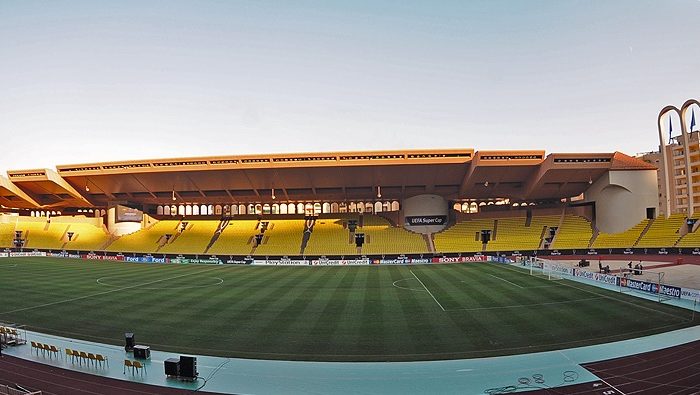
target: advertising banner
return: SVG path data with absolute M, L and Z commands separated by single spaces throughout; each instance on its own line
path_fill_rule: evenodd
M 447 221 L 447 215 L 433 215 L 431 216 L 409 216 L 405 217 L 405 225 L 410 226 L 440 225 L 444 225 Z
M 432 258 L 432 263 L 453 263 L 476 262 L 487 262 L 488 257 L 484 255 L 478 255 L 476 256 L 472 256 L 450 257 L 436 257 Z
M 370 259 L 356 259 L 352 260 L 344 259 L 319 259 L 317 260 L 311 260 L 311 265 L 318 266 L 329 266 L 350 265 L 370 265 Z
M 693 300 L 699 300 L 700 302 L 700 290 L 693 289 L 689 288 L 681 288 L 681 297 L 682 299 Z
M 11 257 L 45 257 L 47 256 L 46 252 L 36 251 L 31 251 L 27 252 L 10 252 L 9 255 Z
M 574 274 L 575 276 L 584 278 L 598 282 L 604 283 L 612 285 L 618 285 L 618 277 L 613 275 L 604 274 L 596 272 L 585 271 L 585 270 L 574 268 Z

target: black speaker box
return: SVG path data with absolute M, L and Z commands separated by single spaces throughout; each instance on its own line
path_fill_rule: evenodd
M 165 371 L 166 376 L 179 376 L 180 374 L 180 363 L 178 358 L 171 358 L 164 361 L 164 365 Z
M 132 352 L 135 345 L 135 340 L 134 333 L 127 332 L 126 334 L 125 332 L 125 351 L 128 352 Z
M 180 356 L 179 364 L 180 366 L 180 372 L 179 376 L 186 378 L 195 378 L 198 376 L 197 367 L 196 357 L 186 356 Z

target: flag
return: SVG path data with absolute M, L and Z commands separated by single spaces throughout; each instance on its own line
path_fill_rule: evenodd
M 669 116 L 669 142 L 671 142 L 672 136 L 672 119 L 670 115 Z
M 694 109 L 691 110 L 691 114 L 690 131 L 692 132 L 694 128 L 696 123 L 695 120 Z

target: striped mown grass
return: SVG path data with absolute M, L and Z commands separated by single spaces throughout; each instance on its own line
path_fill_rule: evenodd
M 477 263 L 446 265 L 359 267 L 270 267 L 142 264 L 38 258 L 8 258 L 0 260 L 0 321 L 26 324 L 30 330 L 112 344 L 123 344 L 123 332 L 134 331 L 138 343 L 173 352 L 250 358 L 337 361 L 398 361 L 467 358 L 542 351 L 625 339 L 692 326 L 689 311 L 565 280 L 550 281 L 504 265 Z

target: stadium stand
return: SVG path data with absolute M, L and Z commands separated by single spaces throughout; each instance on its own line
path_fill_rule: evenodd
M 649 219 L 644 219 L 636 225 L 624 232 L 612 234 L 604 233 L 599 233 L 593 242 L 592 248 L 628 248 L 633 246 L 637 241 L 649 223 Z
M 676 244 L 677 247 L 686 247 L 696 248 L 700 247 L 700 227 L 693 232 L 689 232 L 682 237 Z M 693 218 L 697 220 L 697 216 Z
M 262 243 L 254 250 L 254 255 L 296 255 L 301 253 L 301 243 L 306 222 L 302 219 L 289 219 L 287 220 L 276 220 L 262 221 L 268 223 L 267 228 L 263 234 L 264 235 Z
M 530 250 L 539 249 L 543 239 L 549 227 L 555 227 L 559 224 L 560 216 L 541 216 L 539 217 L 533 217 L 528 227 L 527 217 L 521 217 L 499 218 L 494 221 L 494 231 L 490 241 L 487 245 L 486 250 L 491 251 Z
M 251 254 L 253 247 L 253 241 L 254 235 L 258 233 L 257 229 L 259 224 L 259 220 L 235 220 L 228 223 L 219 236 L 206 253 L 214 255 L 224 255 L 228 254 L 233 255 L 247 255 Z
M 133 252 L 148 253 L 156 252 L 165 242 L 165 234 L 170 234 L 175 235 L 179 231 L 180 221 L 176 220 L 163 220 L 156 223 L 150 227 L 133 233 L 121 236 L 107 247 L 107 251 L 122 252 Z
M 67 232 L 73 232 L 73 236 L 69 239 L 66 235 L 64 239 L 65 242 L 63 248 L 67 250 L 76 250 L 95 251 L 102 250 L 107 242 L 110 240 L 110 236 L 103 228 L 95 226 L 91 224 L 81 223 L 72 223 L 68 225 Z
M 173 234 L 170 238 L 158 251 L 159 253 L 192 254 L 200 254 L 204 253 L 208 244 L 218 227 L 219 221 L 213 220 L 200 220 L 196 221 L 185 221 L 184 231 L 182 222 L 177 232 Z
M 643 248 L 666 247 L 674 246 L 677 243 L 681 236 L 679 232 L 680 228 L 685 224 L 685 214 L 672 214 L 669 218 L 659 217 L 653 220 L 647 231 L 642 236 L 636 246 Z
M 587 219 L 580 216 L 566 214 L 564 217 L 560 225 L 549 249 L 585 249 L 589 247 L 593 234 L 592 224 Z
M 24 248 L 63 249 L 64 239 L 69 225 L 62 223 L 53 223 L 45 217 L 39 218 L 27 217 L 23 217 L 22 220 L 17 220 L 15 227 L 15 231 L 22 231 L 22 237 L 25 241 Z
M 386 219 L 377 215 L 364 215 L 360 222 L 361 227 L 355 233 L 365 233 L 365 241 L 361 250 L 363 254 L 376 254 L 429 253 L 428 247 L 425 241 L 421 235 L 407 231 L 401 227 L 395 227 Z
M 329 251 L 333 251 L 333 254 L 344 255 L 350 255 L 357 254 L 357 248 L 354 241 L 354 238 L 347 227 L 348 218 L 342 218 L 320 218 L 316 220 L 311 234 L 305 249 L 304 253 L 308 255 L 322 255 L 329 254 Z
M 473 252 L 482 251 L 483 245 L 479 238 L 479 233 L 483 230 L 489 230 L 493 231 L 494 225 L 494 218 L 476 218 L 474 219 L 460 221 L 445 230 L 434 235 L 435 248 L 437 253 L 462 252 Z
M 14 231 L 14 225 L 9 223 L 0 223 L 0 248 L 8 248 L 12 246 L 12 243 Z

